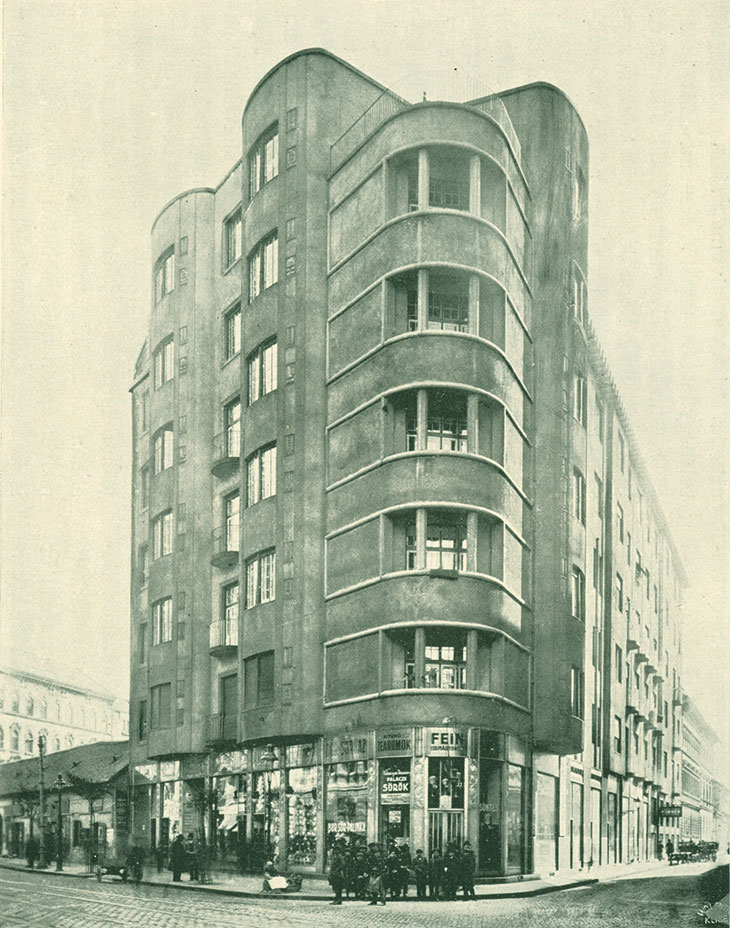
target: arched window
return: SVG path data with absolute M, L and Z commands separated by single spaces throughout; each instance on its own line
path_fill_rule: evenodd
M 18 725 L 14 724 L 11 728 L 10 746 L 10 750 L 14 752 L 19 752 L 19 736 L 20 730 Z
M 12 711 L 16 713 L 19 712 L 19 706 L 20 704 L 18 692 L 14 692 L 12 698 L 12 704 L 11 702 Z
M 56 721 L 60 721 L 61 719 L 61 707 L 59 702 L 55 702 L 55 717 Z
M 97 726 L 97 718 L 95 710 L 92 709 L 90 717 L 90 727 L 95 730 Z
M 1 725 L 0 728 L 0 750 L 4 750 L 5 737 L 4 736 L 4 729 Z
M 53 740 L 53 750 L 56 751 L 60 751 L 61 749 L 61 741 L 60 739 L 57 735 Z
M 66 721 L 68 725 L 73 725 L 74 719 L 73 708 L 69 702 L 66 708 Z
M 82 707 L 79 711 L 78 726 L 84 728 L 85 726 L 85 713 Z
M 42 719 L 47 719 L 48 715 L 48 704 L 45 698 L 41 701 L 40 708 L 40 715 Z
M 34 736 L 32 732 L 28 731 L 26 735 L 25 742 L 25 750 L 26 754 L 32 755 L 34 752 Z
M 74 743 L 74 739 L 72 735 L 68 734 L 66 737 L 66 744 L 67 748 L 69 748 L 73 747 Z
M 26 700 L 26 713 L 28 716 L 32 716 L 34 711 L 34 702 L 33 697 L 29 695 Z

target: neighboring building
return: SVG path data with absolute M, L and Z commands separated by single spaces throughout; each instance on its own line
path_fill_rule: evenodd
M 58 802 L 61 802 L 61 826 L 63 838 L 63 861 L 90 862 L 92 851 L 102 859 L 119 853 L 123 860 L 127 849 L 129 743 L 125 741 L 104 741 L 57 752 L 45 758 L 43 774 L 44 798 L 45 845 L 48 858 L 55 859 L 59 816 Z M 26 841 L 32 836 L 40 838 L 41 816 L 40 793 L 41 771 L 39 759 L 35 758 L 0 765 L 0 856 L 24 857 Z M 59 793 L 59 775 L 64 784 Z
M 0 669 L 0 763 L 38 755 L 38 737 L 44 734 L 47 754 L 92 742 L 124 738 L 128 738 L 128 703 L 108 693 L 102 692 L 75 669 L 67 671 L 68 678 L 84 682 L 72 684 L 54 678 L 52 667 L 42 667 L 27 671 L 3 665 Z
M 681 760 L 681 793 L 682 811 L 680 836 L 685 841 L 721 841 L 724 829 L 720 819 L 721 784 L 717 780 L 716 758 L 719 739 L 688 695 L 683 698 L 682 731 L 678 754 Z
M 152 227 L 151 322 L 132 385 L 133 410 L 131 739 L 138 838 L 151 846 L 193 821 L 200 795 L 209 797 L 211 833 L 227 857 L 259 863 L 268 838 L 283 865 L 321 870 L 334 839 L 394 840 L 430 850 L 468 837 L 477 851 L 480 874 L 499 876 L 650 858 L 677 823 L 661 824 L 656 811 L 679 795 L 678 724 L 681 714 L 681 604 L 684 572 L 590 322 L 587 275 L 588 143 L 579 116 L 560 89 L 536 83 L 463 104 L 405 101 L 325 50 L 309 50 L 287 57 L 260 81 L 243 110 L 243 157 L 217 187 L 187 190 L 165 206 Z

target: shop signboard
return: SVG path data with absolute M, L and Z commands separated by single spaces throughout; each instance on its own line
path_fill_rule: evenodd
M 408 756 L 412 754 L 413 738 L 413 731 L 410 727 L 406 729 L 391 729 L 378 732 L 376 740 L 376 751 L 379 756 Z
M 324 763 L 340 763 L 355 760 L 365 760 L 368 756 L 368 732 L 348 732 L 341 735 L 324 738 Z
M 660 816 L 663 818 L 669 818 L 673 819 L 682 817 L 682 805 L 662 805 L 660 808 Z
M 150 764 L 139 765 L 135 765 L 134 772 L 135 786 L 145 782 L 156 782 L 158 778 L 158 765 L 155 763 L 148 763 Z
M 160 780 L 165 781 L 176 780 L 180 779 L 180 761 L 162 761 L 160 764 Z
M 467 729 L 445 728 L 429 728 L 426 745 L 428 754 L 451 757 L 461 757 L 467 754 Z
M 366 821 L 360 821 L 349 822 L 345 821 L 331 821 L 327 823 L 327 829 L 328 833 L 335 834 L 357 833 L 366 834 Z
M 410 771 L 396 770 L 390 770 L 386 769 L 381 771 L 381 804 L 400 804 L 409 802 L 410 798 L 410 782 L 411 776 Z

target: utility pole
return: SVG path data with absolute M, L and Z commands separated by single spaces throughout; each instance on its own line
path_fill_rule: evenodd
M 45 840 L 45 799 L 44 776 L 44 758 L 46 745 L 45 736 L 41 734 L 38 738 L 38 744 L 40 771 L 40 783 L 39 794 L 40 800 L 39 817 L 40 839 L 40 847 L 39 868 L 47 868 Z

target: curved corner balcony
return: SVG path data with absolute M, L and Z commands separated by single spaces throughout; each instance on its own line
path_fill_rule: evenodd
M 238 523 L 217 528 L 213 533 L 213 553 L 211 559 L 211 565 L 216 568 L 227 569 L 236 565 L 239 558 L 239 538 Z
M 212 622 L 209 628 L 209 648 L 211 656 L 224 657 L 231 656 L 236 653 L 238 645 L 238 625 L 237 621 L 220 620 Z
M 240 465 L 240 446 L 241 436 L 239 425 L 229 428 L 213 437 L 212 445 L 212 453 L 211 474 L 220 479 L 225 479 L 233 475 L 238 469 Z

